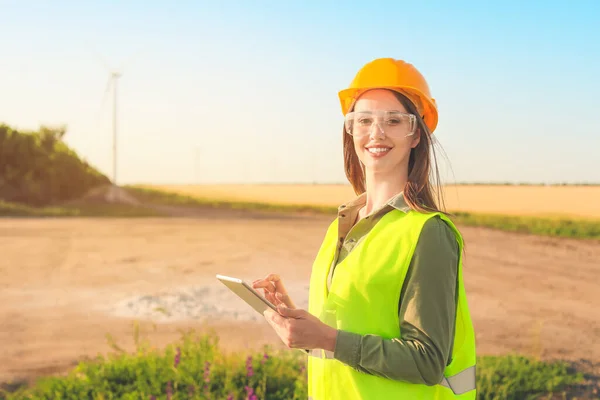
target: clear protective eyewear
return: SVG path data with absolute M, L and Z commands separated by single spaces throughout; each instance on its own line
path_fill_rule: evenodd
M 412 114 L 396 111 L 372 110 L 370 111 L 357 111 L 347 113 L 345 117 L 345 129 L 348 134 L 352 136 L 359 137 L 370 135 L 374 127 L 387 136 L 396 138 L 400 138 L 415 135 L 417 124 L 416 116 Z

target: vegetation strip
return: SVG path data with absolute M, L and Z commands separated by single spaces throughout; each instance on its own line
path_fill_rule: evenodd
M 36 217 L 49 216 L 53 217 L 66 216 L 85 216 L 128 217 L 165 216 L 165 212 L 152 208 L 154 206 L 210 207 L 277 212 L 302 212 L 334 215 L 338 208 L 329 206 L 270 204 L 257 202 L 225 201 L 184 195 L 152 189 L 129 186 L 125 188 L 144 205 L 140 206 L 116 204 L 76 204 L 67 206 L 38 208 L 0 201 L 0 216 L 23 216 Z M 453 219 L 459 224 L 492 228 L 508 231 L 548 236 L 587 239 L 600 239 L 600 220 L 594 220 L 501 215 L 460 212 L 452 212 Z
M 155 349 L 146 341 L 140 340 L 139 324 L 134 323 L 135 352 L 129 353 L 121 348 L 111 336 L 107 335 L 108 343 L 114 352 L 106 356 L 99 356 L 94 360 L 81 363 L 66 376 L 41 378 L 33 387 L 23 387 L 8 391 L 0 392 L 0 400 L 31 400 L 54 399 L 68 400 L 93 399 L 203 399 L 207 398 L 224 399 L 307 399 L 306 357 L 300 353 L 287 350 L 274 352 L 270 346 L 264 346 L 261 352 L 247 353 L 225 353 L 219 349 L 219 339 L 214 332 L 201 335 L 193 331 L 184 332 L 180 340 L 162 350 Z M 516 400 L 552 394 L 565 395 L 574 390 L 581 390 L 580 384 L 584 382 L 585 375 L 575 371 L 565 362 L 546 363 L 535 359 L 516 355 L 478 357 L 477 376 L 478 399 L 495 399 Z

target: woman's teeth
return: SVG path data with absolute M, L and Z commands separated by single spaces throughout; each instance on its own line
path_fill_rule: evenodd
M 367 149 L 370 153 L 379 154 L 377 153 L 382 153 L 386 152 L 390 150 L 390 148 L 369 148 Z

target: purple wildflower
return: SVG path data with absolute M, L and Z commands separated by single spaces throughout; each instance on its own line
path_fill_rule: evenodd
M 150 398 L 150 400 L 156 400 L 156 397 L 153 395 L 151 395 Z
M 248 386 L 245 386 L 246 391 L 248 392 L 246 400 L 257 400 L 256 397 L 256 396 L 254 393 L 254 389 Z
M 177 352 L 175 356 L 174 365 L 175 368 L 177 368 L 180 362 L 181 356 L 181 352 L 179 347 L 177 347 Z
M 265 352 L 262 361 L 261 359 L 261 364 L 263 364 L 269 359 L 269 355 Z
M 171 381 L 168 381 L 167 386 L 166 392 L 167 398 L 167 400 L 171 400 L 172 394 L 172 385 Z
M 227 398 L 227 400 L 234 400 L 234 395 L 231 393 L 230 393 Z
M 252 365 L 252 356 L 248 356 L 246 364 L 247 371 L 247 375 L 248 377 L 252 377 L 254 374 L 253 368 Z
M 210 362 L 205 362 L 204 379 L 206 383 L 209 383 L 210 381 Z

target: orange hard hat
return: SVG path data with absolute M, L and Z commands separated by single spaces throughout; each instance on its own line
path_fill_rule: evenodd
M 403 94 L 413 102 L 432 134 L 438 124 L 438 114 L 435 99 L 431 97 L 429 86 L 420 72 L 411 64 L 404 61 L 391 58 L 379 58 L 368 63 L 361 68 L 351 83 L 349 88 L 343 90 L 338 93 L 341 104 L 343 115 L 346 115 L 358 97 L 367 90 L 382 88 L 394 90 Z

